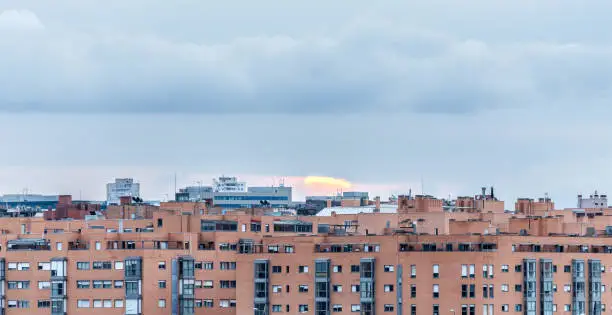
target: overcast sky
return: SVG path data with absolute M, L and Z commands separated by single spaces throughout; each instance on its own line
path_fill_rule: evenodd
M 104 199 L 104 183 L 116 177 L 134 177 L 141 182 L 144 198 L 161 199 L 173 191 L 175 171 L 179 187 L 220 175 L 238 175 L 253 184 L 269 185 L 284 177 L 298 188 L 298 198 L 311 191 L 299 183 L 307 175 L 333 176 L 351 181 L 356 189 L 368 189 L 374 195 L 422 191 L 439 196 L 476 194 L 482 185 L 493 186 L 510 209 L 516 197 L 541 197 L 546 191 L 562 207 L 574 206 L 576 193 L 612 193 L 612 149 L 608 138 L 612 133 L 612 21 L 612 1 L 522 1 L 390 1 L 260 1 L 62 0 L 0 0 L 0 193 L 19 193 L 26 187 L 33 193 L 69 193 L 92 199 Z

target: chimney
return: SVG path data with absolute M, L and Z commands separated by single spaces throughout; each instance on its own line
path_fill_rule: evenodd
M 132 197 L 128 196 L 123 196 L 121 197 L 120 198 L 120 205 L 130 205 L 132 200 Z
M 494 188 L 492 185 L 490 189 L 491 193 L 491 199 L 494 199 Z
M 486 196 L 486 187 L 482 187 L 481 190 L 482 188 L 482 192 L 481 197 L 484 199 Z

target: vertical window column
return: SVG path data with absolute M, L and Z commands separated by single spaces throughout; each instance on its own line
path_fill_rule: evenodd
M 602 310 L 601 305 L 601 264 L 600 260 L 591 259 L 588 261 L 589 267 L 589 299 L 590 305 L 588 315 L 601 315 Z
M 195 263 L 193 258 L 189 256 L 183 256 L 173 261 L 173 270 L 175 263 L 178 268 L 178 297 L 179 315 L 193 315 L 195 311 L 195 276 L 194 271 L 195 267 Z
M 396 267 L 396 275 L 397 291 L 396 289 L 397 295 L 397 315 L 402 315 L 403 313 L 403 265 L 399 264 Z
M 126 257 L 124 264 L 124 275 L 125 297 L 125 302 L 124 306 L 126 315 L 140 315 L 142 312 L 142 257 L 137 256 L 135 257 Z
M 361 311 L 361 315 L 375 315 L 375 258 L 362 258 L 360 261 L 360 293 Z
M 6 273 L 6 262 L 4 258 L 0 258 L 0 315 L 4 315 L 5 313 L 6 306 L 5 291 Z
M 586 298 L 585 289 L 586 285 L 585 276 L 585 261 L 581 259 L 573 259 L 572 262 L 572 310 L 572 315 L 581 315 L 586 313 Z
M 64 256 L 60 258 L 52 258 L 51 261 L 50 277 L 51 287 L 51 315 L 65 315 L 67 311 L 67 291 L 66 293 L 67 285 L 67 260 Z
M 553 315 L 553 264 L 551 259 L 540 259 L 541 275 L 540 279 L 541 301 L 541 315 Z
M 254 315 L 270 315 L 269 306 L 269 260 L 259 259 L 254 261 Z
M 330 315 L 330 259 L 315 259 L 315 288 L 314 292 L 315 296 L 315 315 Z
M 536 305 L 537 301 L 536 290 L 536 259 L 524 259 L 523 262 L 524 288 L 524 303 L 525 315 L 536 315 Z

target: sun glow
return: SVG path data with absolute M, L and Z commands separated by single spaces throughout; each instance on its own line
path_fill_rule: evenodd
M 331 177 L 319 176 L 309 176 L 304 179 L 304 184 L 308 185 L 317 186 L 321 185 L 322 186 L 331 186 L 339 188 L 344 188 L 344 189 L 352 187 L 352 184 L 348 181 L 344 179 L 335 178 Z

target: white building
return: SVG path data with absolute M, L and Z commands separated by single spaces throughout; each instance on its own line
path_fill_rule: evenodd
M 107 187 L 107 199 L 106 197 L 107 204 L 120 204 L 120 197 L 128 196 L 133 197 L 140 197 L 140 184 L 134 182 L 133 178 L 117 178 L 114 183 L 108 183 L 106 189 Z
M 239 182 L 236 177 L 230 177 L 222 176 L 217 179 L 213 179 L 213 192 L 247 192 L 247 186 L 246 182 Z
M 607 208 L 608 206 L 607 196 L 605 195 L 599 195 L 597 191 L 596 191 L 591 195 L 587 198 L 580 195 L 577 196 L 577 208 L 583 209 L 602 208 Z

